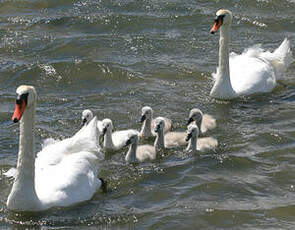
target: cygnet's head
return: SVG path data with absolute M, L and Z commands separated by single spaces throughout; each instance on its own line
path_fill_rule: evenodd
M 187 126 L 188 125 L 194 121 L 196 121 L 197 124 L 202 122 L 203 114 L 201 110 L 196 108 L 194 108 L 190 110 L 189 117 L 187 122 Z
M 81 116 L 82 122 L 82 126 L 87 125 L 93 118 L 93 114 L 91 110 L 87 109 L 83 111 L 82 114 L 82 118 Z
M 141 123 L 145 121 L 146 120 L 151 120 L 153 116 L 153 112 L 152 108 L 148 106 L 144 106 L 142 109 L 141 118 Z
M 108 130 L 112 131 L 113 129 L 113 124 L 111 120 L 107 118 L 103 120 L 102 121 L 102 135 L 104 135 Z
M 197 125 L 190 125 L 189 127 L 188 125 L 187 132 L 186 141 L 188 141 L 193 137 L 198 137 L 199 135 L 199 129 Z
M 128 133 L 128 138 L 125 144 L 125 147 L 131 144 L 138 143 L 138 138 L 139 134 L 138 132 L 134 130 L 134 132 Z
M 155 120 L 155 127 L 154 131 L 157 133 L 159 133 L 159 132 L 164 130 L 165 124 L 165 119 L 162 117 L 157 117 Z
M 35 88 L 32 86 L 24 85 L 22 85 L 18 87 L 16 91 L 17 95 L 15 106 L 15 110 L 13 115 L 12 118 L 13 122 L 19 122 L 26 108 L 30 108 L 35 102 L 37 99 L 37 94 Z
M 223 9 L 221 9 L 217 11 L 215 20 L 214 21 L 213 27 L 211 28 L 210 33 L 212 34 L 216 33 L 221 26 L 227 26 L 231 24 L 233 16 L 232 15 L 231 11 Z

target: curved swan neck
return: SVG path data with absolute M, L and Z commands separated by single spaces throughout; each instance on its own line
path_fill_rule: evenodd
M 195 135 L 193 135 L 190 140 L 189 142 L 186 150 L 193 153 L 197 152 L 197 136 Z
M 19 155 L 17 165 L 18 170 L 23 169 L 31 169 L 31 176 L 33 180 L 35 171 L 33 170 L 35 167 L 35 163 L 34 141 L 35 111 L 35 105 L 33 105 L 29 108 L 27 108 L 20 121 L 20 130 L 19 151 Z
M 145 137 L 149 137 L 153 136 L 151 131 L 151 127 L 152 119 L 148 118 L 144 121 L 144 122 L 142 126 L 141 133 L 142 136 Z
M 107 148 L 114 148 L 114 146 L 112 138 L 112 132 L 109 130 L 108 129 L 104 136 L 104 147 Z
M 163 129 L 160 129 L 157 133 L 157 135 L 155 141 L 154 146 L 156 150 L 164 149 L 165 147 L 164 137 L 164 133 Z
M 125 159 L 127 162 L 136 162 L 136 156 L 137 144 L 136 142 L 131 144 L 127 153 Z
M 230 25 L 223 25 L 220 29 L 219 50 L 218 70 L 216 74 L 216 77 L 214 85 L 210 93 L 211 96 L 216 98 L 223 99 L 230 99 L 236 96 L 236 94 L 233 89 L 231 83 L 230 77 L 229 56 L 230 33 Z
M 35 163 L 34 140 L 34 134 L 35 112 L 35 103 L 26 109 L 20 121 L 20 130 L 19 149 L 17 167 L 17 174 L 10 194 L 7 201 L 7 205 L 9 209 L 22 211 L 23 210 L 30 210 L 32 211 L 40 209 L 41 204 L 37 196 L 35 188 Z
M 229 68 L 229 53 L 230 35 L 230 26 L 222 26 L 220 30 L 220 34 L 219 45 L 220 46 L 219 51 L 219 71 L 222 77 L 227 77 L 228 79 L 230 75 Z
M 200 119 L 199 119 L 195 122 L 199 129 L 200 130 L 201 130 L 202 118 L 203 120 L 202 115 Z

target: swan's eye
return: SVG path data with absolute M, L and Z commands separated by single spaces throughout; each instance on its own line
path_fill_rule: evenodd
M 22 103 L 22 99 L 24 101 L 27 106 L 28 94 L 29 93 L 23 93 L 25 94 L 18 95 L 16 100 L 16 104 L 20 104 L 19 105 Z
M 222 22 L 223 24 L 223 20 L 225 16 L 226 15 L 220 15 L 216 17 L 214 21 L 216 22 L 214 23 L 217 23 Z

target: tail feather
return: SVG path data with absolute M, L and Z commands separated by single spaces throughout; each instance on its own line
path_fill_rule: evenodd
M 294 60 L 290 47 L 290 43 L 288 39 L 286 37 L 283 42 L 281 44 L 273 53 L 273 57 L 271 61 L 275 68 L 277 73 L 278 78 L 276 79 L 278 80 L 280 79 L 285 71 L 288 67 Z

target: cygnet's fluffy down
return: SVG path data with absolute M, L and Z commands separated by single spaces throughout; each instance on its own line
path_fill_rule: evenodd
M 200 109 L 196 108 L 194 108 L 190 110 L 189 117 L 187 123 L 187 125 L 191 124 L 193 122 L 197 125 L 200 131 L 200 135 L 204 135 L 205 134 L 210 130 L 215 129 L 217 125 L 216 124 L 216 119 L 212 116 L 208 114 L 203 114 L 203 113 Z
M 163 129 L 165 121 L 162 117 L 159 117 L 155 119 L 156 126 L 155 131 L 156 129 L 158 133 L 158 137 L 159 141 L 157 142 L 159 146 L 159 148 L 171 148 L 178 147 L 188 145 L 187 132 L 169 132 L 164 135 L 163 133 Z M 216 139 L 211 137 L 198 138 L 198 136 L 197 136 L 192 140 L 195 141 L 196 147 L 199 151 L 204 151 L 211 150 L 217 147 L 218 143 Z M 192 127 L 197 127 L 197 135 L 200 135 L 199 134 L 199 130 L 197 126 L 198 125 L 190 125 L 188 129 L 189 131 L 191 126 Z
M 131 163 L 148 161 L 152 161 L 156 159 L 157 153 L 159 150 L 164 149 L 164 135 L 163 130 L 165 125 L 165 121 L 164 118 L 159 118 L 155 119 L 155 127 L 153 131 L 157 134 L 155 135 L 157 135 L 153 146 L 147 144 L 138 146 L 138 143 L 139 133 L 136 131 L 132 133 L 128 134 L 128 139 L 126 142 L 126 146 L 130 144 L 130 146 L 125 158 L 126 161 Z
M 184 132 L 169 132 L 164 135 L 165 147 L 168 148 L 178 147 L 183 146 L 187 144 L 186 137 L 186 133 Z
M 155 120 L 155 131 L 157 132 L 157 136 L 158 142 L 157 141 L 158 146 L 157 146 L 159 149 L 164 148 L 170 148 L 182 146 L 187 144 L 186 140 L 185 142 L 186 133 L 184 132 L 168 132 L 165 134 L 164 135 L 165 119 L 162 117 L 157 117 Z
M 211 137 L 198 138 L 199 134 L 199 129 L 197 125 L 193 124 L 189 126 L 187 130 L 187 134 L 185 139 L 188 143 L 186 150 L 190 152 L 195 153 L 199 151 L 202 152 L 204 152 L 216 149 L 218 145 L 218 141 L 215 138 Z
M 135 133 L 131 133 L 128 135 L 129 137 L 125 144 L 125 146 L 126 146 L 130 145 L 129 149 L 125 157 L 126 162 L 131 163 L 141 162 L 148 161 L 152 161 L 156 159 L 156 154 L 157 152 L 155 147 L 151 145 L 145 144 L 147 145 L 142 145 L 138 146 L 138 137 L 139 133 L 137 132 L 133 132 Z
M 103 127 L 102 133 L 104 137 L 103 146 L 105 150 L 118 150 L 124 147 L 128 138 L 128 134 L 132 134 L 137 131 L 132 129 L 113 132 L 113 124 L 111 120 L 107 118 L 102 121 L 102 129 Z
M 155 126 L 155 119 L 153 119 L 153 111 L 151 107 L 147 106 L 146 106 L 142 108 L 141 119 L 142 126 L 140 134 L 139 133 L 140 137 L 152 137 L 156 136 L 156 133 L 154 132 Z M 166 118 L 164 118 L 165 122 L 164 133 L 165 133 L 171 130 L 172 125 L 172 121 L 170 119 Z

